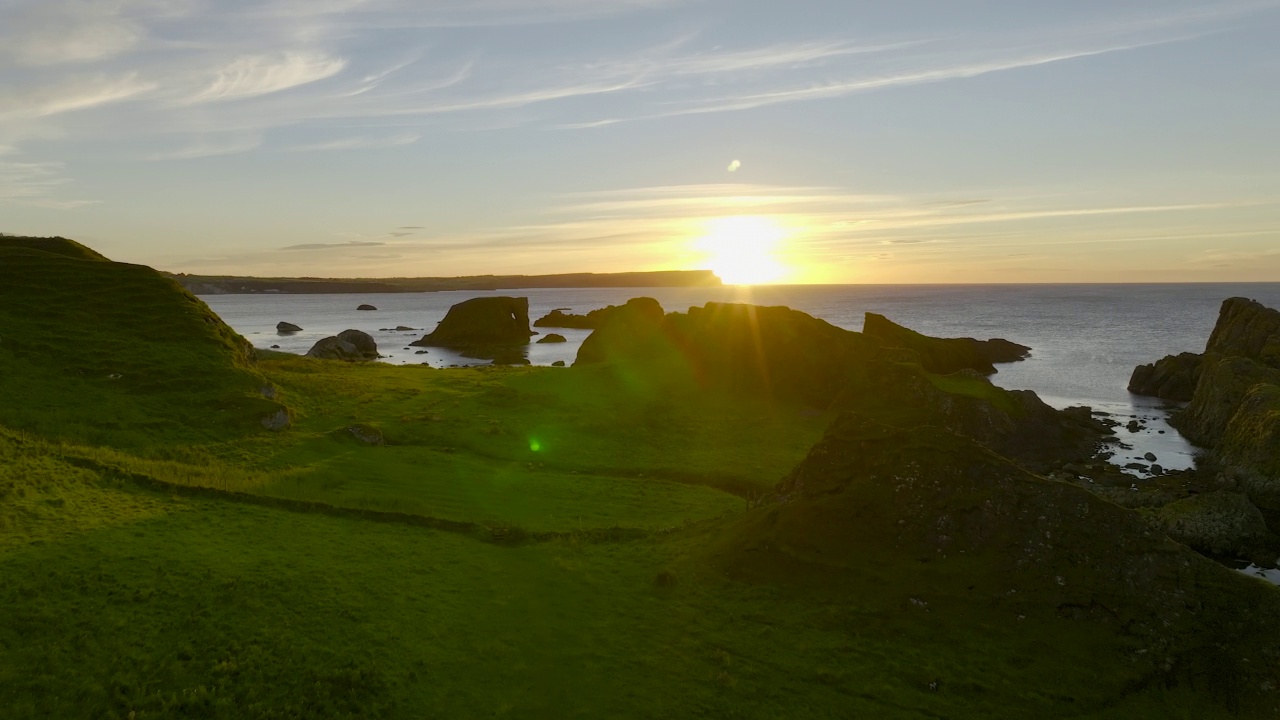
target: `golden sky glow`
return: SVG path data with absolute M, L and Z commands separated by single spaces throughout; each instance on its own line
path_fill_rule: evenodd
M 788 237 L 787 230 L 770 218 L 759 216 L 734 216 L 713 219 L 705 223 L 703 234 L 693 242 L 695 249 L 706 256 L 698 265 L 711 269 L 727 284 L 744 285 L 782 282 L 787 279 L 788 269 L 778 258 Z

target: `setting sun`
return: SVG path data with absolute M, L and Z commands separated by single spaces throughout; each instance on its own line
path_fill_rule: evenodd
M 705 265 L 719 276 L 724 283 L 738 285 L 770 283 L 780 281 L 789 271 L 777 258 L 778 251 L 788 235 L 787 230 L 770 218 L 757 216 L 738 216 L 714 219 L 708 222 L 703 235 L 695 240 L 694 247 L 705 255 Z

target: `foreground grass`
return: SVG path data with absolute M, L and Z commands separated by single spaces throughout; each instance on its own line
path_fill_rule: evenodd
M 0 550 L 0 701 L 10 717 L 790 717 L 1223 717 L 1186 689 L 1134 688 L 1140 676 L 1122 639 L 1097 626 L 1058 619 L 1050 609 L 1021 608 L 1024 621 L 982 599 L 934 586 L 927 610 L 908 601 L 923 589 L 908 568 L 865 567 L 837 578 L 797 574 L 784 585 L 731 581 L 700 558 L 717 527 L 705 524 L 629 543 L 597 543 L 572 534 L 553 541 L 510 546 L 408 525 L 348 519 L 158 492 L 76 467 L 37 446 L 0 435 L 4 496 Z

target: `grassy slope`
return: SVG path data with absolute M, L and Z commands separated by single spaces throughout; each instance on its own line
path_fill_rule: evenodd
M 214 500 L 175 497 L 74 468 L 46 449 L 0 436 L 5 506 L 6 542 L 0 545 L 0 700 L 11 717 L 481 717 L 1073 717 L 1226 718 L 1189 689 L 1130 691 L 1124 642 L 1093 626 L 1060 620 L 1050 609 L 1029 608 L 1020 623 L 981 603 L 934 591 L 928 611 L 911 606 L 912 573 L 873 567 L 837 579 L 797 576 L 783 585 L 730 582 L 693 559 L 720 530 L 710 525 L 648 541 L 592 544 L 572 538 L 511 548 L 421 528 L 327 517 Z M 663 570 L 679 580 L 672 588 L 653 582 Z
M 429 370 L 280 359 L 249 365 L 238 340 L 198 302 L 144 268 L 0 248 L 0 380 L 6 395 L 0 426 L 0 703 L 13 717 L 106 716 L 129 717 L 540 717 L 992 717 L 1223 717 L 1195 688 L 1138 688 L 1127 641 L 1098 626 L 1063 621 L 1049 608 L 1027 607 L 1024 623 L 955 587 L 935 588 L 926 612 L 908 602 L 922 590 L 910 567 L 851 561 L 843 573 L 730 582 L 704 553 L 732 516 L 624 543 L 596 542 L 577 529 L 614 525 L 659 528 L 736 512 L 743 501 L 706 485 L 748 493 L 776 482 L 818 437 L 826 420 L 794 407 L 690 394 L 669 394 L 583 369 Z M 564 532 L 551 541 L 505 545 L 410 525 L 305 513 L 222 497 L 155 491 L 105 466 L 174 483 Z M 298 425 L 278 435 L 257 428 L 263 378 L 284 390 Z M 352 422 L 381 428 L 389 445 L 369 448 L 342 434 Z
M 32 430 L 45 437 L 134 448 L 235 437 L 256 426 L 258 419 L 281 407 L 257 395 L 263 379 L 250 367 L 251 348 L 228 328 L 204 304 L 149 268 L 0 245 L 0 376 L 6 400 L 0 404 L 0 424 Z

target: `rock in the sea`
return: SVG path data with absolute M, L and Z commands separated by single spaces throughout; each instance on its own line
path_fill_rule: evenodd
M 618 306 L 611 305 L 591 311 L 584 315 L 567 314 L 564 308 L 557 308 L 533 323 L 535 327 L 570 328 L 577 329 L 598 329 L 606 323 L 611 315 L 617 312 L 630 313 L 647 313 L 651 315 L 656 311 L 658 315 L 662 314 L 660 305 L 652 298 L 642 297 L 629 300 L 624 305 Z
M 349 329 L 343 331 L 337 335 L 338 338 L 349 343 L 354 346 L 359 353 L 369 359 L 376 359 L 379 355 L 377 345 L 373 337 L 362 331 L 354 329 Z
M 351 362 L 374 360 L 378 357 L 376 344 L 370 336 L 358 330 L 345 330 L 337 336 L 327 337 L 319 340 L 305 355 L 314 358 L 339 360 Z
M 1242 494 L 1224 491 L 1219 491 L 1191 496 L 1171 503 L 1155 511 L 1154 516 L 1161 528 L 1172 538 L 1202 552 L 1217 555 L 1233 555 L 1248 556 L 1268 535 L 1265 520 L 1260 510 Z
M 376 311 L 377 309 L 376 307 L 370 304 L 362 304 L 357 307 L 357 311 Z
M 563 343 L 567 342 L 566 338 L 560 334 L 550 333 L 536 341 L 539 344 L 546 344 Z
M 996 373 L 995 362 L 1010 362 L 1025 359 L 1031 348 L 1001 339 L 982 341 L 971 338 L 937 338 L 924 335 L 894 323 L 881 315 L 869 312 L 865 314 L 863 334 L 879 339 L 886 347 L 902 348 L 914 352 L 925 369 L 938 374 L 949 374 L 963 370 L 972 370 L 985 374 Z
M 527 298 L 497 296 L 473 298 L 453 305 L 436 329 L 410 345 L 446 347 L 460 351 L 464 356 L 482 358 L 511 357 L 510 348 L 527 345 L 532 334 L 529 323 Z
M 404 332 L 417 330 L 418 329 L 402 325 L 398 325 L 393 329 L 396 331 Z
M 562 360 L 558 360 L 552 363 L 553 368 L 554 367 L 565 367 L 566 363 Z
M 1182 402 L 1190 401 L 1200 374 L 1203 357 L 1199 354 L 1186 352 L 1178 355 L 1167 356 L 1153 364 L 1139 365 L 1133 371 L 1128 387 L 1130 392 L 1140 395 Z
M 285 334 L 294 333 L 304 330 L 300 326 L 287 322 L 282 321 L 277 324 L 276 329 L 279 334 Z

